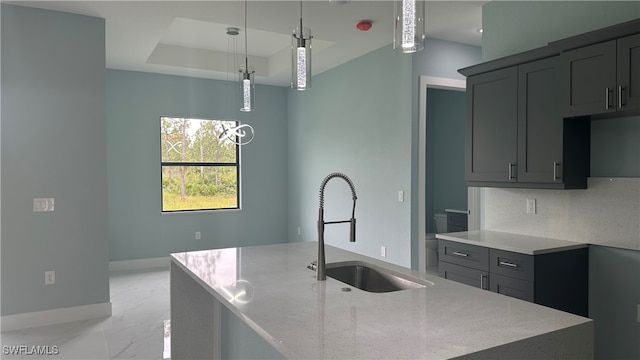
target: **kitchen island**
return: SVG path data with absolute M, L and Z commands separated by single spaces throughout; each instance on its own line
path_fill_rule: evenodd
M 234 357 L 233 351 L 224 348 L 238 343 L 247 346 L 259 339 L 257 346 L 269 347 L 266 352 L 258 352 L 260 357 L 303 358 L 466 359 L 481 358 L 589 359 L 593 357 L 593 322 L 589 319 L 472 287 L 384 262 L 330 246 L 326 247 L 327 264 L 348 261 L 361 261 L 402 274 L 426 287 L 385 293 L 372 293 L 360 290 L 329 277 L 321 282 L 315 280 L 315 273 L 306 267 L 316 258 L 317 242 L 302 242 L 250 247 L 178 253 L 171 255 L 171 337 L 172 359 Z M 226 324 L 230 317 L 235 321 L 231 329 Z M 236 338 L 250 332 L 247 340 Z M 247 328 L 238 330 L 238 322 Z

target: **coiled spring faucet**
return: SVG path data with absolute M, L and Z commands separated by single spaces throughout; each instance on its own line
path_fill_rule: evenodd
M 320 281 L 326 280 L 326 268 L 324 246 L 324 226 L 328 224 L 350 223 L 350 242 L 355 242 L 355 224 L 356 226 L 355 212 L 356 200 L 357 198 L 354 184 L 349 177 L 342 173 L 334 172 L 325 177 L 322 182 L 320 188 L 320 199 L 318 219 L 318 253 L 316 273 L 316 279 Z M 352 193 L 353 205 L 351 219 L 348 220 L 324 222 L 324 190 L 329 180 L 336 177 L 341 178 L 346 181 L 350 188 Z

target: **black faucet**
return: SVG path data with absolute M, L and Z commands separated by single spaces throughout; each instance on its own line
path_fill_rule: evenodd
M 320 281 L 326 280 L 326 268 L 324 248 L 324 226 L 328 224 L 350 223 L 350 242 L 355 242 L 355 227 L 356 223 L 355 214 L 355 207 L 357 198 L 354 184 L 346 175 L 338 172 L 334 172 L 325 177 L 322 182 L 320 188 L 320 199 L 318 219 L 318 253 L 316 273 L 316 279 Z M 352 192 L 353 205 L 351 219 L 349 220 L 324 222 L 324 191 L 328 181 L 336 177 L 341 178 L 347 182 Z

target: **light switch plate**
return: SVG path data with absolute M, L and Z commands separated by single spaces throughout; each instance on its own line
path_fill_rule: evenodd
M 45 284 L 48 285 L 55 284 L 56 279 L 55 278 L 55 271 L 45 271 Z

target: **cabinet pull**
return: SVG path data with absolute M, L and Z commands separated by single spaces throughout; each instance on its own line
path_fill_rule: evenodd
M 468 254 L 460 252 L 454 251 L 453 254 L 454 255 L 462 257 L 468 257 Z
M 560 177 L 558 175 L 558 167 L 561 164 L 555 161 L 553 163 L 553 181 L 561 180 L 560 179 Z
M 483 289 L 484 289 L 484 279 L 485 275 L 481 273 L 480 276 L 480 288 Z
M 606 87 L 605 90 L 605 110 L 611 109 L 610 108 L 610 97 L 611 89 L 608 87 Z
M 516 268 L 519 266 L 516 264 L 504 261 L 500 261 L 499 264 L 499 265 L 504 266 L 513 267 L 511 268 Z
M 508 164 L 508 180 L 513 180 L 514 178 L 513 174 L 513 170 L 514 164 L 510 162 Z
M 624 89 L 620 84 L 618 87 L 618 107 L 619 109 L 623 108 L 624 104 L 623 103 L 623 95 Z

